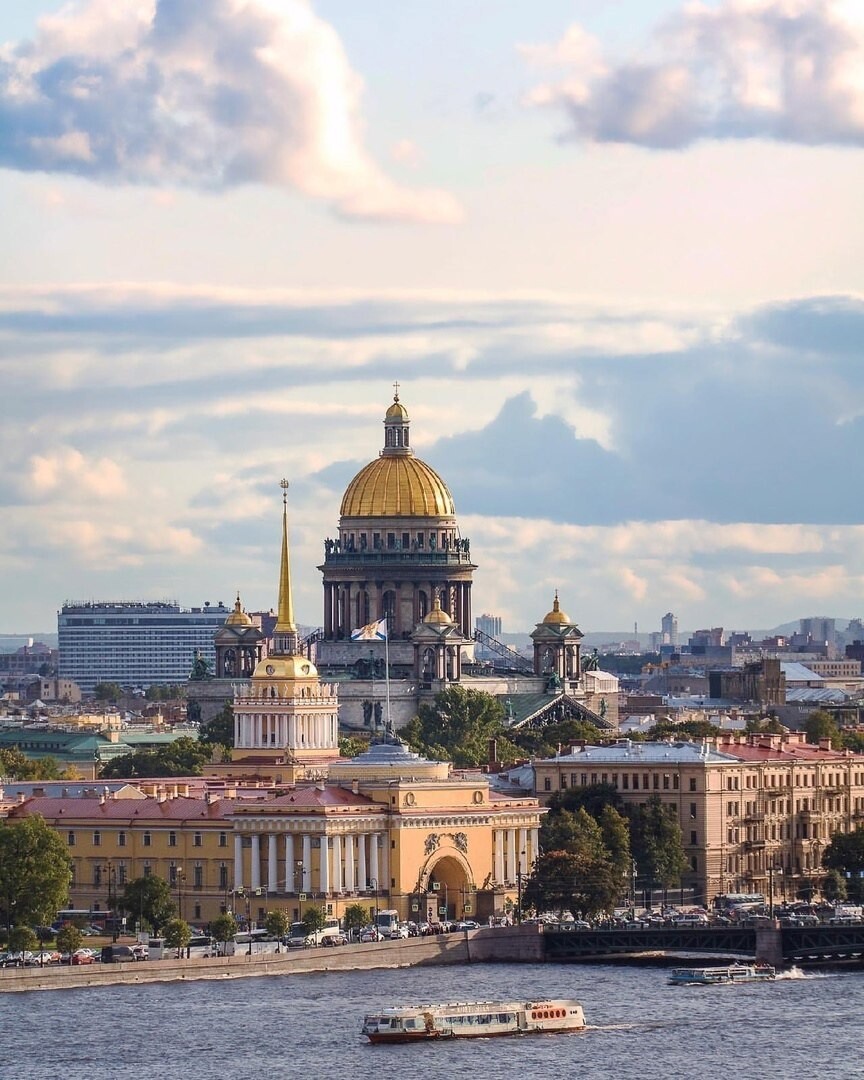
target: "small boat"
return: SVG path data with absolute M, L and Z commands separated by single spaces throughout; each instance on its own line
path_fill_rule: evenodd
M 728 966 L 700 968 L 672 968 L 667 981 L 672 985 L 720 985 L 737 983 L 773 981 L 776 977 L 776 968 L 766 964 L 744 964 L 736 963 Z
M 572 1032 L 585 1030 L 584 1011 L 578 1001 L 567 999 L 553 999 L 533 1002 L 478 1002 L 431 1004 L 393 1007 L 365 1017 L 361 1032 L 373 1043 L 400 1043 L 443 1038 L 461 1038 Z

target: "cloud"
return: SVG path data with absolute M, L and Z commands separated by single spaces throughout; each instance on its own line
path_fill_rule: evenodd
M 34 40 L 0 48 L 0 165 L 17 170 L 71 173 L 106 183 L 186 186 L 216 190 L 252 183 L 283 186 L 328 203 L 338 215 L 354 219 L 433 222 L 458 222 L 462 211 L 447 191 L 402 188 L 389 178 L 370 157 L 362 145 L 361 81 L 351 67 L 337 33 L 301 0 L 75 0 L 55 15 L 42 17 Z
M 864 24 L 850 22 L 833 0 L 727 0 L 716 5 L 690 2 L 656 28 L 649 42 L 628 58 L 604 57 L 601 45 L 580 26 L 572 26 L 557 44 L 523 46 L 521 52 L 532 65 L 563 68 L 562 77 L 536 86 L 528 97 L 531 104 L 564 110 L 569 122 L 566 136 L 597 142 L 629 143 L 660 149 L 679 149 L 702 139 L 768 139 L 810 145 L 864 145 Z
M 126 494 L 127 486 L 122 469 L 116 462 L 104 457 L 96 460 L 89 460 L 79 451 L 70 447 L 62 447 L 52 452 L 33 455 L 29 461 L 29 471 L 23 486 L 38 501 L 49 499 L 61 491 L 67 498 L 79 494 L 100 499 L 111 499 Z

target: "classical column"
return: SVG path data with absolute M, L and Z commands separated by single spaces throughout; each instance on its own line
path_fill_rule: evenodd
M 330 891 L 330 861 L 329 840 L 327 836 L 322 835 L 321 839 L 320 856 L 320 890 L 326 898 Z
M 368 887 L 367 861 L 366 856 L 367 834 L 360 834 L 357 839 L 358 841 L 358 872 L 357 889 L 364 892 Z
M 342 852 L 342 843 L 340 835 L 335 835 L 333 838 L 333 893 L 341 893 L 343 889 Z
M 519 872 L 524 875 L 528 873 L 531 864 L 530 863 L 528 845 L 528 830 L 522 827 L 518 832 L 518 841 L 517 864 Z
M 294 836 L 290 833 L 285 834 L 285 862 L 286 882 L 285 891 L 288 893 L 293 893 L 297 891 L 295 881 L 295 859 Z
M 375 886 L 376 891 L 380 891 L 382 887 L 382 883 L 379 874 L 379 833 L 372 833 L 370 836 L 370 872 L 369 876 L 370 880 L 375 882 Z
M 530 846 L 531 856 L 529 866 L 533 866 L 539 856 L 539 828 L 536 827 L 529 830 L 530 836 Z
M 354 836 L 350 834 L 345 836 L 345 891 L 350 893 L 355 891 L 354 850 Z
M 507 880 L 511 882 L 516 882 L 516 830 L 511 828 L 507 830 Z
M 279 893 L 278 882 L 277 841 L 277 837 L 275 833 L 270 833 L 268 836 L 268 865 L 267 886 L 268 892 Z
M 235 832 L 234 841 L 234 881 L 233 886 L 236 890 L 244 884 L 243 871 L 243 864 L 242 835 Z
M 304 833 L 302 840 L 302 860 L 303 864 L 302 877 L 302 891 L 307 893 L 311 891 L 311 837 L 308 833 Z
M 499 829 L 494 832 L 494 854 L 495 866 L 494 875 L 495 881 L 499 884 L 503 884 L 505 880 L 504 857 L 504 831 Z
M 251 836 L 250 869 L 250 887 L 253 889 L 260 888 L 261 884 L 260 875 L 260 861 L 261 857 L 260 844 L 260 834 L 254 832 Z

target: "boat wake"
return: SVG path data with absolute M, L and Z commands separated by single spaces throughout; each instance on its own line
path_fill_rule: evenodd
M 784 971 L 778 971 L 776 974 L 776 981 L 803 980 L 827 977 L 820 973 L 814 973 L 806 972 L 794 966 Z

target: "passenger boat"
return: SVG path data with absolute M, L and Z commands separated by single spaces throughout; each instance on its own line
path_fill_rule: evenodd
M 776 977 L 776 968 L 766 964 L 742 964 L 736 963 L 729 966 L 701 968 L 674 968 L 670 971 L 668 981 L 670 985 L 717 985 L 737 983 L 773 981 Z
M 362 1032 L 373 1043 L 399 1043 L 442 1038 L 461 1038 L 572 1032 L 585 1030 L 584 1010 L 576 1000 L 554 999 L 532 1002 L 490 1002 L 452 1003 L 392 1007 L 365 1017 Z

